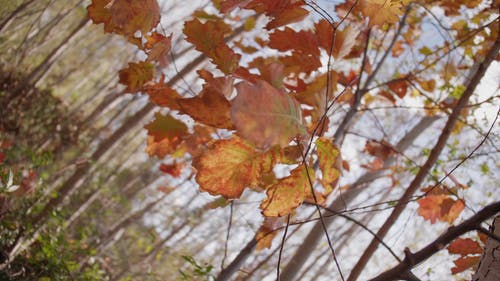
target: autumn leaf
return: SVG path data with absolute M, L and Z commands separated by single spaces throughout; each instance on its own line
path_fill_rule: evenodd
M 160 9 L 157 0 L 144 0 L 140 1 L 130 0 L 113 0 L 111 7 L 109 9 L 112 16 L 112 24 L 126 35 L 132 36 L 137 30 L 144 34 L 148 32 L 158 24 L 160 20 Z
M 399 80 L 388 83 L 388 85 L 389 89 L 395 93 L 399 98 L 403 98 L 406 95 L 408 86 L 407 82 L 404 80 Z
M 294 5 L 288 6 L 287 8 L 277 13 L 273 13 L 272 15 L 274 18 L 266 25 L 266 29 L 270 30 L 285 25 L 303 20 L 309 13 L 309 11 L 299 6 L 301 3 L 297 3 Z M 274 1 L 277 2 L 279 1 Z
M 170 115 L 163 115 L 158 112 L 155 115 L 155 120 L 144 127 L 148 131 L 148 135 L 153 136 L 155 141 L 160 141 L 166 138 L 174 139 L 187 133 L 187 126 L 182 122 L 174 118 Z
M 307 16 L 309 12 L 301 6 L 305 5 L 302 1 L 286 0 L 277 1 L 273 0 L 225 0 L 220 3 L 220 11 L 223 13 L 227 13 L 238 7 L 245 9 L 251 9 L 258 13 L 263 13 L 272 20 L 266 25 L 266 29 L 270 30 L 278 27 L 303 20 Z
M 103 23 L 105 32 L 113 32 L 127 36 L 133 37 L 135 32 L 139 31 L 144 34 L 148 32 L 158 24 L 160 19 L 160 9 L 156 0 L 145 0 L 141 1 L 127 0 L 93 0 L 91 5 L 87 8 L 89 16 L 95 24 Z
M 306 198 L 311 197 L 311 188 L 308 174 L 313 181 L 314 177 L 314 170 L 310 168 L 306 169 L 306 165 L 302 164 L 290 172 L 290 176 L 281 179 L 275 184 L 269 187 L 266 192 L 267 198 L 263 200 L 260 206 L 264 215 L 268 217 L 281 217 L 289 214 L 296 208 L 303 203 Z
M 456 274 L 475 267 L 479 262 L 480 260 L 480 256 L 466 256 L 459 258 L 454 261 L 455 267 L 452 268 L 451 271 L 452 274 Z
M 230 113 L 231 106 L 229 102 L 222 94 L 217 92 L 213 88 L 207 87 L 197 96 L 192 98 L 178 99 L 177 101 L 181 107 L 182 113 L 186 113 L 195 120 L 203 124 L 217 128 L 230 129 L 234 128 Z
M 147 93 L 151 101 L 157 105 L 163 107 L 167 107 L 173 110 L 179 110 L 180 108 L 176 100 L 182 98 L 176 90 L 172 88 L 168 85 L 164 83 L 163 77 L 160 82 L 152 84 L 153 83 L 148 83 L 147 85 L 143 86 L 141 90 Z
M 301 53 L 308 54 L 315 56 L 319 56 L 319 51 L 317 39 L 315 35 L 310 31 L 306 31 L 302 30 L 298 32 L 286 26 L 284 30 L 277 30 L 269 35 L 269 47 L 277 50 L 282 51 L 294 50 Z
M 214 49 L 214 53 L 210 56 L 213 62 L 217 67 L 221 71 L 226 74 L 230 74 L 234 72 L 238 68 L 241 55 L 235 53 L 229 46 L 224 43 L 221 43 Z
M 465 256 L 471 254 L 480 254 L 483 252 L 482 248 L 477 241 L 475 241 L 469 238 L 456 238 L 447 248 L 448 252 L 451 254 L 457 254 L 463 256 Z
M 231 30 L 230 26 L 224 23 L 224 21 L 220 19 L 207 21 L 203 23 L 196 18 L 192 20 L 185 22 L 183 33 L 186 35 L 186 40 L 194 45 L 196 49 L 211 58 L 213 63 L 224 73 L 227 74 L 234 72 L 238 68 L 238 64 L 241 56 L 233 51 L 224 41 L 224 36 L 230 32 Z
M 286 156 L 277 146 L 264 153 L 258 152 L 251 144 L 240 138 L 235 136 L 228 140 L 219 140 L 215 142 L 211 148 L 198 158 L 193 161 L 193 166 L 197 171 L 196 180 L 200 186 L 200 190 L 208 192 L 213 195 L 221 195 L 228 199 L 239 198 L 246 187 L 258 187 L 261 183 L 262 178 L 267 174 L 272 172 L 274 165 L 279 162 L 285 161 Z
M 98 24 L 103 23 L 105 32 L 110 33 L 114 31 L 115 27 L 111 23 L 111 13 L 108 6 L 111 0 L 92 0 L 91 4 L 87 8 L 89 18 L 93 21 L 94 24 Z
M 320 52 L 316 36 L 310 31 L 302 30 L 298 32 L 288 27 L 283 30 L 277 30 L 270 35 L 270 39 L 268 46 L 281 52 L 292 51 L 291 55 L 281 56 L 278 59 L 285 68 L 284 75 L 287 76 L 294 74 L 304 73 L 309 74 L 322 66 L 319 58 Z
M 231 112 L 232 119 L 239 134 L 259 148 L 265 149 L 274 145 L 278 145 L 284 148 L 294 137 L 305 133 L 303 125 L 300 107 L 296 101 L 286 93 L 275 88 L 265 81 L 260 80 L 255 84 L 251 84 L 247 82 L 241 82 L 236 86 L 238 94 L 231 102 L 232 107 Z
M 322 137 L 316 140 L 316 146 L 319 164 L 322 173 L 322 177 L 321 182 L 325 190 L 324 194 L 327 196 L 333 190 L 332 186 L 335 186 L 338 181 L 340 174 L 340 167 L 342 162 L 339 150 L 337 146 L 333 144 L 333 140 Z
M 345 57 L 349 54 L 356 43 L 356 39 L 359 34 L 359 30 L 354 27 L 350 25 L 346 26 L 343 30 L 337 30 L 334 34 L 334 29 L 330 23 L 324 19 L 323 19 L 315 24 L 315 29 L 318 42 L 319 46 L 322 47 L 328 54 L 332 50 L 332 54 L 337 61 Z M 333 43 L 333 51 L 332 49 L 331 44 Z
M 155 120 L 144 127 L 148 130 L 148 144 L 146 150 L 150 156 L 156 155 L 157 157 L 162 158 L 168 154 L 174 152 L 177 147 L 188 133 L 187 126 L 182 122 L 169 115 L 163 115 L 158 112 L 155 116 Z
M 221 20 L 213 21 L 207 21 L 203 23 L 199 20 L 195 18 L 195 19 L 185 22 L 183 31 L 186 36 L 186 40 L 194 45 L 197 50 L 205 54 L 210 57 L 213 53 L 213 51 L 220 43 L 224 41 L 224 36 L 230 32 L 231 30 L 230 26 L 226 24 Z
M 155 61 L 159 62 L 161 66 L 166 67 L 168 63 L 168 53 L 170 52 L 172 35 L 166 37 L 163 35 L 153 31 L 152 35 L 145 36 L 146 40 L 145 46 L 148 50 L 148 56 L 147 61 Z
M 465 206 L 462 200 L 455 200 L 451 198 L 447 195 L 441 194 L 435 195 L 428 195 L 420 199 L 416 202 L 419 204 L 418 213 L 420 216 L 434 224 L 437 220 L 447 222 L 451 225 L 465 207 Z
M 369 27 L 378 26 L 382 26 L 385 24 L 391 24 L 395 23 L 399 20 L 399 16 L 402 15 L 402 6 L 401 1 L 379 0 L 361 0 L 359 3 L 362 13 L 364 16 L 369 18 Z
M 119 71 L 119 82 L 127 86 L 126 92 L 136 92 L 141 89 L 144 84 L 150 81 L 154 78 L 154 67 L 151 63 L 147 62 L 140 62 L 136 63 L 130 62 L 132 63 L 128 63 L 128 68 Z
M 212 73 L 206 70 L 202 69 L 197 71 L 198 75 L 207 83 L 203 86 L 218 92 L 218 93 L 227 98 L 231 98 L 234 88 L 234 80 L 232 77 L 228 76 L 215 77 Z

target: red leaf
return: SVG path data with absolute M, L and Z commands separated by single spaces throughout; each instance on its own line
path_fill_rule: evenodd
M 395 81 L 388 84 L 389 89 L 391 89 L 399 98 L 403 98 L 406 95 L 408 86 L 406 81 L 404 80 L 397 80 L 399 81 Z
M 474 267 L 478 264 L 480 260 L 480 256 L 467 256 L 456 259 L 454 262 L 455 266 L 451 270 L 451 274 L 456 274 L 464 271 Z
M 160 170 L 161 171 L 165 173 L 170 175 L 175 178 L 180 176 L 184 165 L 181 163 L 174 163 L 172 164 L 161 164 L 159 168 Z
M 473 240 L 469 238 L 456 238 L 447 248 L 448 252 L 452 254 L 458 254 L 462 256 L 465 256 L 471 254 L 481 254 L 483 251 L 482 247 L 480 246 L 478 242 Z
M 286 27 L 284 30 L 277 30 L 270 35 L 269 47 L 281 51 L 295 50 L 297 52 L 308 54 L 315 56 L 319 56 L 320 52 L 319 51 L 317 39 L 315 35 L 310 31 L 306 31 L 302 30 L 297 32 L 290 28 Z

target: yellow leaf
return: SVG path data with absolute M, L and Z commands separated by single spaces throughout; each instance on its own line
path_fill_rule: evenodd
M 264 216 L 271 217 L 284 216 L 289 214 L 296 208 L 303 203 L 306 198 L 311 197 L 311 187 L 310 183 L 314 178 L 314 170 L 310 168 L 306 169 L 305 165 L 301 164 L 291 172 L 290 176 L 281 179 L 275 184 L 271 186 L 267 189 L 267 198 L 263 200 L 260 206 L 264 215 Z
M 325 190 L 325 196 L 329 194 L 333 190 L 332 186 L 335 186 L 338 181 L 340 174 L 339 168 L 342 162 L 340 155 L 339 150 L 337 146 L 333 144 L 333 141 L 323 137 L 320 137 L 316 142 L 316 146 L 320 168 L 322 172 L 322 177 L 321 182 Z

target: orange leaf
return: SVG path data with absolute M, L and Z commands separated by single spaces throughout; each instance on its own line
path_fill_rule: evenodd
M 419 205 L 418 214 L 427 220 L 430 220 L 431 224 L 433 224 L 442 217 L 440 205 L 444 199 L 449 197 L 446 195 L 427 195 L 426 197 L 422 198 L 417 201 Z
M 200 95 L 192 98 L 180 99 L 177 100 L 182 110 L 182 112 L 187 114 L 200 123 L 218 128 L 233 129 L 233 125 L 230 114 L 230 103 L 225 97 L 211 88 L 206 87 L 201 93 Z
M 443 201 L 441 208 L 442 218 L 441 220 L 444 221 L 449 222 L 447 223 L 452 224 L 460 214 L 466 206 L 462 200 L 456 200 L 449 198 L 448 198 Z
M 436 220 L 443 221 L 447 222 L 451 224 L 458 216 L 464 208 L 465 206 L 462 200 L 455 200 L 451 198 L 447 195 L 441 194 L 429 194 L 423 198 L 422 198 L 417 201 L 419 205 L 418 212 L 420 216 L 427 220 L 430 220 L 431 224 L 435 224 Z
M 362 13 L 364 16 L 369 18 L 369 26 L 372 27 L 377 25 L 381 26 L 385 24 L 391 24 L 396 23 L 399 19 L 399 17 L 402 13 L 402 8 L 401 1 L 377 0 L 361 0 L 359 3 Z
M 457 259 L 454 261 L 455 267 L 452 268 L 451 271 L 452 274 L 456 274 L 462 272 L 466 270 L 474 267 L 478 264 L 480 260 L 480 256 L 466 256 Z
M 119 71 L 119 82 L 127 86 L 126 91 L 131 92 L 135 92 L 141 89 L 144 84 L 150 81 L 154 78 L 154 67 L 151 63 L 147 62 L 142 62 L 136 63 L 130 62 L 132 63 L 128 63 L 128 68 Z
M 257 152 L 252 145 L 240 138 L 235 136 L 231 139 L 227 140 L 219 140 L 214 143 L 212 148 L 207 151 L 200 157 L 193 161 L 193 165 L 197 170 L 196 180 L 200 186 L 201 190 L 208 192 L 213 195 L 221 195 L 228 199 L 240 197 L 245 187 L 258 187 L 263 176 L 272 172 L 275 163 L 282 161 L 285 157 L 283 152 L 277 147 L 264 153 Z
M 321 182 L 325 190 L 325 197 L 334 189 L 331 187 L 337 184 L 340 174 L 340 167 L 342 162 L 339 150 L 337 146 L 333 144 L 332 140 L 322 137 L 317 139 L 316 146 L 319 164 L 322 173 L 322 177 Z
M 296 208 L 303 203 L 306 198 L 311 197 L 311 188 L 308 173 L 312 181 L 314 178 L 314 170 L 310 168 L 307 172 L 305 165 L 301 164 L 291 172 L 290 176 L 280 179 L 277 183 L 270 186 L 267 190 L 267 198 L 263 200 L 260 206 L 264 215 L 268 217 L 281 217 L 289 214 Z
M 451 254 L 458 254 L 462 256 L 465 256 L 471 254 L 481 254 L 483 251 L 481 247 L 478 242 L 473 240 L 469 238 L 456 238 L 447 248 L 448 252 Z
M 239 134 L 259 148 L 268 148 L 276 144 L 282 147 L 286 146 L 295 137 L 305 132 L 302 122 L 301 110 L 297 102 L 287 94 L 275 88 L 263 80 L 259 80 L 256 84 L 251 84 L 247 82 L 241 82 L 236 87 L 239 94 L 231 101 L 232 107 L 231 117 Z

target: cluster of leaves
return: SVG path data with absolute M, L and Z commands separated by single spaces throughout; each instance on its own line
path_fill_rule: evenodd
M 465 271 L 469 269 L 475 269 L 479 263 L 481 254 L 483 253 L 483 249 L 487 239 L 487 236 L 481 233 L 478 233 L 478 239 L 474 240 L 470 238 L 458 238 L 453 241 L 447 248 L 447 249 L 450 254 L 459 255 L 454 261 L 455 266 L 451 270 L 451 274 L 456 274 Z
M 460 87 L 452 86 L 451 80 L 460 66 L 450 63 L 442 70 L 444 83 L 440 85 L 432 78 L 422 78 L 411 72 L 399 73 L 368 94 L 359 90 L 360 76 L 365 72 L 370 76 L 373 70 L 369 60 L 364 59 L 362 73 L 335 71 L 330 69 L 330 60 L 326 64 L 324 56 L 334 60 L 336 64 L 353 59 L 363 59 L 371 30 L 386 30 L 395 25 L 410 6 L 411 1 L 351 0 L 336 6 L 336 12 L 342 17 L 353 19 L 357 24 L 344 25 L 324 19 L 317 20 L 313 26 L 298 30 L 287 25 L 302 21 L 309 13 L 308 2 L 296 0 L 273 1 L 269 0 L 227 0 L 212 1 L 218 12 L 210 15 L 204 12 L 195 13 L 193 18 L 185 22 L 183 32 L 186 40 L 211 61 L 215 69 L 198 69 L 197 73 L 203 84 L 201 91 L 194 97 L 184 98 L 160 73 L 167 66 L 172 36 L 161 35 L 156 27 L 160 19 L 160 11 L 155 0 L 143 1 L 140 6 L 129 0 L 94 0 L 88 8 L 89 15 L 94 23 L 103 23 L 105 31 L 123 35 L 147 55 L 145 60 L 129 63 L 128 67 L 120 71 L 120 81 L 130 93 L 146 93 L 154 104 L 169 110 L 156 113 L 154 120 L 145 126 L 148 132 L 147 151 L 150 156 L 179 158 L 187 154 L 193 156 L 192 167 L 197 171 L 196 180 L 201 190 L 231 200 L 240 198 L 245 191 L 265 192 L 267 196 L 260 204 L 261 212 L 266 218 L 259 234 L 264 242 L 258 248 L 270 246 L 269 233 L 283 223 L 282 217 L 292 214 L 305 201 L 322 204 L 327 196 L 333 192 L 341 174 L 341 166 L 348 168 L 350 164 L 344 163 L 331 135 L 328 110 L 336 103 L 350 105 L 358 103 L 364 94 L 364 105 L 374 101 L 375 95 L 395 105 L 409 94 L 425 96 L 439 87 L 451 97 L 438 103 L 429 98 L 425 101 L 441 110 L 451 109 L 460 96 Z M 428 195 L 419 201 L 419 214 L 433 223 L 437 220 L 452 223 L 464 208 L 464 200 L 455 198 L 448 188 L 439 186 L 424 190 Z M 409 25 L 390 53 L 395 60 L 419 38 L 421 17 L 415 12 L 408 17 Z M 234 27 L 241 19 L 228 16 L 240 10 L 255 11 L 255 16 L 240 23 L 247 32 L 256 29 L 255 17 L 265 15 L 267 19 L 266 25 L 255 32 L 255 36 L 231 43 L 226 39 L 237 32 Z M 395 152 L 388 142 L 369 140 L 364 150 L 375 159 L 362 167 L 371 170 L 383 169 L 385 160 Z M 467 23 L 458 21 L 451 25 L 461 45 L 465 45 L 465 55 L 479 54 L 487 48 L 478 48 L 472 39 L 466 37 Z M 446 15 L 459 15 L 462 4 L 473 9 L 482 1 L 420 1 L 419 5 L 435 5 L 444 9 Z M 452 45 L 435 50 L 425 47 L 419 50 L 423 68 L 435 67 L 435 63 Z M 289 176 L 278 178 L 274 172 L 277 165 L 289 165 Z M 175 165 L 162 165 L 162 170 L 174 176 L 179 174 Z M 478 30 L 485 41 L 490 41 L 494 33 Z M 474 19 L 477 23 L 486 19 L 479 12 Z M 247 63 L 242 62 L 243 54 L 254 59 Z M 187 119 L 195 120 L 194 125 L 188 125 Z M 436 113 L 430 108 L 427 113 L 431 115 Z M 320 75 L 323 66 L 328 71 Z
M 282 3 L 271 1 L 251 1 L 239 3 L 228 1 L 218 2 L 221 13 L 228 13 L 238 7 L 265 14 L 271 19 L 266 27 L 269 37 L 269 41 L 256 37 L 262 48 L 270 48 L 284 53 L 290 51 L 292 55 L 266 59 L 259 57 L 245 67 L 240 65 L 240 55 L 224 41 L 235 30 L 220 17 L 215 15 L 205 19 L 195 18 L 184 23 L 184 32 L 187 41 L 212 61 L 219 71 L 199 70 L 198 74 L 205 82 L 200 93 L 193 98 L 184 98 L 161 78 L 159 82 L 154 82 L 154 70 L 165 65 L 161 63 L 169 51 L 171 37 L 163 37 L 150 28 L 158 22 L 150 20 L 159 18 L 159 11 L 149 3 L 136 12 L 148 14 L 148 21 L 138 20 L 120 21 L 121 15 L 114 15 L 118 10 L 126 14 L 137 8 L 126 1 L 95 1 L 88 7 L 89 15 L 95 23 L 104 23 L 105 31 L 117 33 L 125 36 L 147 54 L 147 60 L 129 64 L 128 68 L 120 70 L 120 82 L 126 85 L 128 92 L 146 92 L 157 105 L 178 111 L 178 115 L 157 113 L 154 120 L 145 126 L 148 132 L 148 154 L 162 158 L 168 155 L 181 155 L 187 152 L 194 156 L 193 166 L 197 171 L 196 179 L 201 190 L 230 199 L 238 199 L 247 188 L 260 192 L 265 191 L 268 197 L 261 203 L 262 214 L 268 217 L 287 216 L 305 201 L 321 203 L 333 190 L 340 175 L 339 166 L 340 153 L 331 138 L 323 137 L 316 139 L 314 153 L 307 155 L 302 155 L 306 148 L 311 147 L 310 141 L 322 116 L 320 106 L 326 106 L 320 90 L 326 86 L 326 77 L 322 76 L 307 84 L 300 76 L 304 74 L 309 75 L 321 66 L 320 50 L 329 51 L 335 28 L 325 20 L 320 21 L 313 30 L 295 31 L 289 28 L 282 30 L 277 27 L 302 20 L 308 13 L 301 1 L 286 1 Z M 348 55 L 353 46 L 359 31 L 349 27 L 338 33 L 333 50 L 334 57 L 339 60 Z M 277 164 L 293 165 L 289 176 L 277 179 L 273 171 Z M 212 139 L 216 130 L 230 130 L 236 133 L 225 139 Z M 190 129 L 178 116 L 187 115 L 197 123 Z M 315 158 L 319 162 L 321 173 L 316 176 L 312 167 Z M 304 111 L 300 104 L 315 106 L 315 110 Z M 322 185 L 322 190 L 312 187 L 316 180 Z M 134 37 L 137 31 L 141 31 L 141 37 Z M 305 116 L 310 116 L 314 119 L 307 122 Z M 328 103 L 334 98 L 330 92 Z

